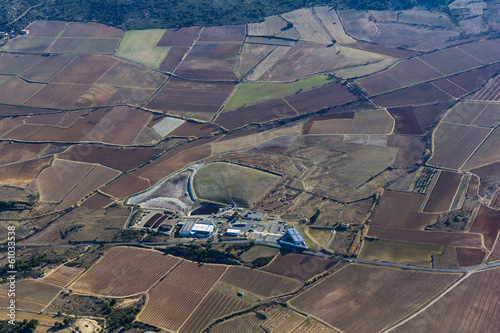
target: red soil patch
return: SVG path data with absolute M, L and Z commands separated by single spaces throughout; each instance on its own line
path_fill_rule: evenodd
M 435 185 L 433 189 L 423 210 L 425 212 L 430 212 L 434 213 L 441 212 L 449 210 L 451 204 L 455 195 L 462 178 L 462 174 L 446 171 L 442 171 L 439 176 L 438 180 Z
M 147 105 L 148 108 L 164 110 L 175 113 L 175 111 L 216 113 L 229 95 L 235 87 L 235 83 L 208 82 L 192 81 L 172 78 Z
M 0 103 L 21 105 L 44 86 L 43 84 L 29 83 L 25 81 L 18 78 L 14 78 L 6 83 L 0 86 Z
M 50 56 L 46 56 L 40 57 L 41 61 L 39 62 L 37 61 L 28 68 L 24 70 L 19 73 L 20 76 L 27 79 L 31 81 L 39 81 L 48 82 L 72 61 L 77 57 L 75 55 L 51 54 Z M 0 71 L 3 73 L 5 71 Z
M 104 208 L 114 202 L 114 200 L 100 193 L 96 193 L 82 203 L 82 206 L 89 208 L 95 208 L 97 209 Z
M 394 131 L 398 134 L 420 134 L 424 133 L 420 126 L 411 106 L 401 106 L 403 107 L 388 108 L 389 113 L 395 118 L 396 124 Z
M 359 99 L 359 96 L 352 91 L 348 86 L 339 83 L 335 83 L 329 85 L 284 97 L 287 102 L 301 114 L 303 114 L 348 103 Z
M 472 175 L 472 177 L 471 177 L 467 191 L 467 195 L 472 196 L 474 196 L 478 194 L 479 183 L 480 183 L 479 179 L 476 175 Z
M 449 77 L 448 79 L 454 83 L 458 85 L 467 91 L 471 92 L 477 89 L 481 86 L 492 76 L 500 69 L 500 64 L 496 64 L 480 69 L 471 71 L 461 74 Z
M 258 80 L 271 81 L 290 81 L 314 74 L 330 71 L 338 66 L 345 60 L 345 56 L 338 53 L 337 47 L 329 47 L 328 45 L 300 41 L 267 71 Z
M 412 229 L 418 229 L 431 224 L 437 220 L 437 216 L 434 214 L 426 214 L 418 212 L 425 198 L 424 194 L 411 193 L 386 190 L 383 194 L 379 205 L 372 217 L 372 224 L 390 227 L 396 227 Z
M 197 43 L 191 50 L 178 68 L 175 73 L 181 76 L 206 79 L 237 80 L 235 72 L 237 64 L 237 58 L 240 48 L 240 44 L 199 44 Z
M 67 28 L 61 37 L 82 37 L 115 38 L 121 38 L 123 34 L 122 30 L 107 25 L 91 22 L 84 22 L 86 23 L 78 22 L 69 22 Z
M 171 48 L 164 59 L 159 68 L 162 70 L 169 72 L 173 72 L 175 69 L 180 63 L 184 55 L 189 51 L 189 47 L 171 47 Z
M 220 132 L 219 128 L 211 125 L 195 123 L 186 122 L 180 126 L 173 131 L 166 136 L 192 137 L 200 137 L 209 136 Z
M 215 122 L 225 128 L 230 130 L 252 123 L 262 123 L 277 119 L 279 119 L 293 116 L 297 116 L 297 113 L 281 98 L 265 102 L 222 113 L 216 118 Z
M 36 157 L 46 146 L 42 144 L 37 145 L 35 144 L 30 144 L 12 143 L 4 147 L 0 151 L 0 164 L 6 164 L 18 162 Z
M 49 83 L 42 88 L 42 89 L 26 102 L 26 106 L 41 107 L 46 107 L 64 109 L 69 109 L 75 107 L 85 107 L 78 105 L 78 101 L 82 95 L 86 93 L 91 87 L 91 85 L 58 84 L 54 83 Z
M 437 78 L 444 76 L 417 58 L 413 58 L 408 60 L 402 61 L 390 68 L 385 71 L 387 74 L 405 86 L 411 85 Z
M 396 122 L 395 133 L 400 134 L 421 134 L 425 133 L 427 129 L 444 110 L 451 105 L 452 102 L 444 102 L 430 105 L 416 106 L 405 106 L 390 108 L 387 109 L 391 115 L 395 118 Z
M 25 186 L 32 182 L 44 168 L 48 167 L 52 161 L 52 157 L 48 156 L 43 158 L 12 164 L 5 166 L 0 167 L 0 184 L 4 185 L 15 186 Z
M 397 58 L 405 58 L 416 55 L 420 54 L 420 52 L 413 51 L 384 46 L 363 42 L 355 42 L 357 43 L 345 44 L 340 44 L 343 46 L 369 52 L 377 53 Z
M 462 96 L 463 95 L 468 93 L 469 92 L 458 85 L 454 83 L 447 78 L 444 78 L 433 82 L 433 85 L 443 90 L 454 97 L 458 98 Z
M 68 128 L 41 126 L 40 129 L 29 135 L 29 140 L 36 141 L 70 141 L 103 142 L 127 145 L 132 144 L 142 129 L 149 121 L 150 113 L 125 106 L 119 107 L 98 109 L 90 113 L 87 117 L 78 119 L 75 123 Z M 130 124 L 135 124 L 131 128 Z
M 416 104 L 424 104 L 442 100 L 450 100 L 452 97 L 430 83 L 426 83 L 414 86 L 374 97 L 374 100 L 382 106 L 386 107 Z
M 152 186 L 168 175 L 186 166 L 191 163 L 205 158 L 210 156 L 212 152 L 212 146 L 208 144 L 202 146 L 183 151 L 168 159 L 157 164 L 156 161 L 139 170 L 141 177 L 149 179 Z M 148 171 L 144 172 L 147 167 Z
M 88 83 L 86 84 L 95 83 L 100 78 L 114 65 L 118 62 L 118 59 L 110 56 L 90 55 L 81 55 L 52 80 L 52 82 L 67 83 Z
M 31 116 L 25 120 L 26 123 L 42 125 L 56 125 L 65 117 L 66 113 L 60 113 L 48 114 Z
M 41 127 L 38 125 L 28 125 L 22 124 L 11 130 L 11 131 L 4 135 L 5 138 L 17 140 L 22 140 L 24 139 L 32 133 L 38 130 Z
M 385 92 L 402 88 L 404 87 L 402 83 L 399 82 L 393 78 L 385 71 L 380 73 L 379 73 L 363 78 L 361 78 L 355 81 L 358 86 L 359 86 L 370 95 L 376 95 Z
M 444 74 L 451 74 L 467 70 L 485 65 L 476 58 L 471 56 L 467 53 L 458 48 L 447 48 L 434 52 L 425 54 L 420 57 L 421 59 Z
M 467 267 L 481 265 L 487 253 L 482 249 L 462 247 L 455 247 L 456 252 L 458 261 L 460 267 Z
M 200 27 L 186 27 L 188 28 L 170 29 L 166 29 L 165 33 L 157 44 L 157 46 L 191 46 L 193 42 L 197 36 L 200 30 Z M 173 50 L 171 49 L 169 53 Z
M 313 277 L 334 266 L 339 261 L 324 258 L 291 252 L 286 252 L 282 251 L 273 261 L 262 269 L 266 271 L 300 279 L 305 281 Z
M 218 26 L 208 27 L 204 28 L 198 40 L 199 41 L 237 41 L 242 42 L 245 36 L 246 32 L 245 25 L 226 25 L 224 26 Z
M 150 182 L 146 179 L 138 177 L 132 174 L 127 174 L 113 181 L 104 187 L 102 188 L 102 192 L 106 193 L 116 198 L 121 199 L 125 198 L 131 195 L 146 189 L 151 186 Z
M 74 38 L 59 38 L 52 44 L 50 48 L 50 52 L 55 53 L 73 53 L 78 54 L 113 54 L 117 48 L 121 40 L 117 38 L 94 38 L 76 37 Z
M 68 151 L 62 154 L 58 158 L 90 163 L 96 163 L 111 167 L 125 172 L 135 168 L 149 160 L 162 151 L 161 149 L 120 149 L 103 147 L 87 146 L 76 146 L 78 147 L 73 147 Z
M 500 211 L 492 209 L 486 206 L 482 205 L 481 206 L 472 226 L 470 231 L 473 232 L 483 234 L 485 246 L 490 250 L 492 249 L 499 230 L 500 230 Z
M 402 228 L 381 226 L 379 225 L 372 225 L 369 229 L 368 236 L 387 240 L 396 240 L 414 242 L 447 245 L 464 246 L 478 248 L 482 248 L 482 237 L 478 234 L 455 232 L 428 231 L 416 230 L 411 230 Z
M 1 137 L 5 137 L 5 133 L 7 133 L 20 124 L 24 121 L 25 117 L 18 117 L 14 118 L 5 118 L 1 120 L 0 121 L 0 135 Z

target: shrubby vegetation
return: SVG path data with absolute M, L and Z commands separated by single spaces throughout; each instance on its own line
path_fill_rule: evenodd
M 15 322 L 15 325 L 12 325 L 5 321 L 4 320 L 0 321 L 0 331 L 4 333 L 29 333 L 34 332 L 39 322 L 38 320 L 33 320 L 27 321 L 26 319 L 21 322 Z
M 0 269 L 0 276 L 7 277 L 7 272 L 13 270 L 18 272 L 17 277 L 18 279 L 27 277 L 36 278 L 42 276 L 43 273 L 40 269 L 40 267 L 49 264 L 58 264 L 63 262 L 67 260 L 67 258 L 61 255 L 50 256 L 46 253 L 40 254 L 36 253 L 28 260 L 19 259 L 15 261 L 14 267 L 12 270 L 7 264 Z
M 22 29 L 31 21 L 41 19 L 75 21 L 94 21 L 128 29 L 136 29 L 178 27 L 198 25 L 208 26 L 230 24 L 237 24 L 260 21 L 265 16 L 287 12 L 300 8 L 313 5 L 331 5 L 344 8 L 373 9 L 401 9 L 410 8 L 418 4 L 428 5 L 434 7 L 447 4 L 450 0 L 349 0 L 345 1 L 333 0 L 252 0 L 233 2 L 228 2 L 205 0 L 187 0 L 183 1 L 175 0 L 13 0 L 0 2 L 0 30 L 13 29 Z M 24 16 L 13 24 L 7 25 L 17 18 L 29 8 L 41 4 L 42 5 L 32 9 Z

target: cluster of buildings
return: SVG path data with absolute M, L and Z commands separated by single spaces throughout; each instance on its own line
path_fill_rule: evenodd
M 212 235 L 216 228 L 212 220 L 206 219 L 199 219 L 197 220 L 185 220 L 180 223 L 183 223 L 179 232 L 179 237 L 196 238 L 208 237 Z

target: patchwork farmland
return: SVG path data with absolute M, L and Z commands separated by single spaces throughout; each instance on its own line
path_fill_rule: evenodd
M 496 3 L 452 1 L 429 10 L 421 7 L 396 10 L 354 9 L 352 4 L 300 7 L 247 2 L 238 7 L 223 2 L 194 4 L 158 2 L 153 13 L 147 4 L 118 3 L 103 7 L 82 3 L 68 11 L 65 2 L 56 3 L 61 10 L 52 10 L 45 0 L 29 9 L 18 3 L 6 12 L 9 31 L 0 31 L 0 222 L 5 242 L 11 227 L 16 226 L 17 319 L 41 319 L 37 332 L 58 330 L 54 323 L 78 314 L 77 322 L 62 330 L 91 327 L 97 330 L 165 330 L 175 332 L 284 332 L 305 333 L 498 331 L 496 271 L 500 258 L 499 94 L 500 44 Z M 208 238 L 184 237 L 191 222 L 212 224 L 215 230 Z M 302 242 L 292 234 L 295 226 L 309 251 L 298 253 L 281 241 Z M 9 284 L 0 284 L 0 308 L 7 313 Z M 1 270 L 8 271 L 9 254 L 5 247 L 0 253 Z M 84 17 L 73 17 L 82 5 L 89 8 Z M 75 21 L 54 21 L 54 13 Z M 255 210 L 260 218 L 253 220 L 247 209 Z M 50 16 L 52 21 L 31 20 Z

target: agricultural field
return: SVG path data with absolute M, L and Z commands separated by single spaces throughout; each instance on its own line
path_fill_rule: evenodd
M 171 78 L 146 106 L 151 109 L 162 110 L 177 115 L 201 119 L 202 120 L 210 120 L 214 114 L 218 111 L 226 99 L 235 87 L 235 83 L 192 81 L 175 78 Z
M 324 73 L 341 66 L 346 59 L 344 55 L 340 54 L 335 46 L 329 47 L 327 45 L 308 42 L 299 42 L 271 66 L 263 75 L 258 78 L 262 81 L 291 81 L 316 74 Z
M 500 126 L 497 126 L 488 136 L 477 149 L 468 160 L 462 167 L 463 169 L 467 170 L 487 165 L 496 162 L 500 160 L 500 153 L 498 149 L 500 142 Z
M 484 239 L 484 244 L 487 249 L 492 250 L 494 244 L 500 229 L 500 211 L 492 209 L 482 204 L 470 230 L 472 232 L 479 233 L 483 235 Z
M 492 269 L 475 273 L 468 277 L 458 285 L 445 295 L 416 316 L 397 328 L 396 331 L 407 332 L 426 332 L 437 331 L 444 332 L 475 331 L 494 332 L 500 323 L 495 311 L 499 305 L 498 298 L 498 281 L 500 270 L 496 269 Z
M 427 214 L 419 212 L 419 210 L 425 198 L 425 195 L 414 193 L 385 190 L 383 194 L 379 206 L 372 216 L 372 224 L 390 227 L 396 227 L 412 229 L 419 229 L 436 221 L 436 215 L 432 214 Z
M 224 2 L 195 4 L 158 2 L 153 13 L 149 2 L 134 11 L 128 2 L 101 7 L 81 1 L 77 7 L 53 14 L 45 0 L 29 9 L 15 0 L 5 17 L 18 36 L 4 38 L 0 47 L 0 231 L 6 239 L 8 226 L 15 226 L 21 264 L 30 266 L 18 281 L 18 309 L 48 315 L 62 309 L 67 315 L 88 313 L 103 317 L 110 330 L 162 330 L 176 332 L 274 332 L 315 333 L 401 331 L 443 332 L 498 331 L 496 318 L 497 270 L 487 264 L 500 261 L 500 173 L 500 75 L 500 50 L 498 5 L 491 2 L 453 2 L 432 8 L 380 9 L 381 3 L 368 4 L 371 10 L 353 9 L 356 4 L 300 7 L 299 2 L 284 5 L 250 0 L 237 7 Z M 216 244 L 230 223 L 213 219 L 222 234 L 203 240 L 179 238 L 177 222 L 202 214 L 203 201 L 250 208 L 267 213 L 266 220 L 275 224 L 264 237 L 254 233 L 255 243 Z M 291 252 L 256 240 L 274 241 L 283 235 L 284 225 L 297 227 L 309 249 L 322 255 Z M 107 305 L 108 313 L 93 313 L 91 302 Z M 60 259 L 58 248 L 82 243 Z M 163 222 L 174 227 L 166 232 L 159 227 Z M 58 330 L 44 325 L 41 332 Z M 3 294 L 0 308 L 9 303 Z M 125 323 L 137 315 L 137 324 Z M 73 16 L 81 8 L 85 16 Z M 357 257 L 367 263 L 352 263 Z
M 451 205 L 459 186 L 462 179 L 462 174 L 446 171 L 442 171 L 439 175 L 438 179 L 431 192 L 422 211 L 429 213 L 435 213 L 450 210 Z
M 20 310 L 24 310 L 32 312 L 39 312 L 50 303 L 52 299 L 56 297 L 62 289 L 61 287 L 37 280 L 25 279 L 24 280 L 16 281 L 16 308 Z M 0 307 L 4 308 L 8 305 L 10 298 L 6 298 L 9 289 L 8 284 L 2 284 L 0 288 L 1 295 L 0 300 Z
M 427 267 L 432 267 L 433 261 L 433 256 L 442 254 L 444 250 L 444 247 L 436 244 L 427 244 L 410 242 L 382 240 L 367 240 L 364 243 L 358 258 L 374 261 L 383 261 L 406 265 L 422 266 Z
M 165 255 L 160 252 L 131 247 L 115 247 L 108 252 L 96 263 L 87 271 L 74 282 L 70 287 L 74 290 L 85 294 L 120 297 L 127 296 L 145 292 L 159 280 L 164 275 L 180 262 L 179 259 Z M 129 265 L 132 261 L 135 265 Z
M 249 82 L 240 84 L 229 101 L 224 105 L 224 110 L 230 110 L 264 101 L 269 100 L 283 96 L 290 95 L 294 93 L 330 83 L 336 79 L 327 75 L 319 75 L 310 78 L 299 80 L 294 82 L 286 83 Z
M 319 274 L 331 268 L 337 264 L 337 261 L 324 258 L 322 258 L 291 252 L 281 251 L 273 261 L 262 269 L 266 271 L 306 281 Z
M 226 270 L 226 266 L 216 265 L 210 265 L 206 264 L 202 265 L 192 262 L 183 261 L 177 266 L 149 292 L 149 298 L 142 312 L 138 315 L 137 320 L 151 325 L 163 328 L 168 330 L 177 331 L 181 328 L 209 292 L 213 286 L 220 278 Z M 229 306 L 238 308 L 238 303 L 231 305 L 231 298 L 221 297 Z M 206 312 L 199 315 L 205 320 Z M 220 309 L 221 313 L 226 309 Z
M 349 265 L 290 301 L 291 306 L 316 317 L 337 328 L 342 331 L 351 332 L 371 332 L 380 330 L 395 323 L 414 311 L 458 279 L 460 275 L 452 274 L 426 273 L 397 269 L 353 264 Z M 405 297 L 398 297 L 404 293 Z
M 236 72 L 238 61 L 238 56 L 241 45 L 230 42 L 223 43 L 219 42 L 201 42 L 204 32 L 208 30 L 206 28 L 202 33 L 199 40 L 192 48 L 187 55 L 182 61 L 175 71 L 175 74 L 185 77 L 201 79 L 222 80 L 237 80 Z
M 245 267 L 231 266 L 222 277 L 221 281 L 262 296 L 267 298 L 291 292 L 302 286 L 302 283 L 297 280 L 270 273 L 254 269 L 250 269 Z
M 394 120 L 386 110 L 382 109 L 377 110 L 363 111 L 354 113 L 334 114 L 327 116 L 319 116 L 311 118 L 305 128 L 304 134 L 312 134 L 316 135 L 320 134 L 324 135 L 341 134 L 375 134 L 380 135 L 387 134 L 391 134 L 394 126 Z
M 197 171 L 193 178 L 193 186 L 197 197 L 201 199 L 221 203 L 230 203 L 234 200 L 239 205 L 246 207 L 251 207 L 275 185 L 279 181 L 280 176 L 263 171 L 228 163 L 211 163 Z
M 41 281 L 48 283 L 58 286 L 64 287 L 68 285 L 84 271 L 84 269 L 80 268 L 66 266 L 62 265 L 43 277 Z
M 178 331 L 182 333 L 201 332 L 206 325 L 210 323 L 214 319 L 243 309 L 249 307 L 250 304 L 234 296 L 230 296 L 214 290 L 212 290 L 189 317 L 184 325 Z
M 433 166 L 451 169 L 455 170 L 459 170 L 490 133 L 491 129 L 473 126 L 456 124 L 441 122 L 432 135 L 434 144 L 432 157 L 429 159 L 428 164 Z M 459 146 L 461 149 L 454 149 Z
M 165 32 L 165 30 L 159 29 L 154 29 L 150 30 L 134 30 L 125 32 L 116 52 L 114 54 L 118 57 L 142 64 L 152 68 L 159 68 L 161 64 L 167 55 L 170 49 L 168 46 L 158 46 L 158 44 Z
M 368 237 L 374 237 L 378 239 L 407 241 L 408 242 L 425 243 L 442 245 L 465 246 L 473 248 L 482 248 L 482 239 L 480 235 L 476 233 L 448 232 L 434 231 L 412 230 L 403 228 L 391 227 L 387 227 L 379 225 L 371 225 L 368 233 Z

